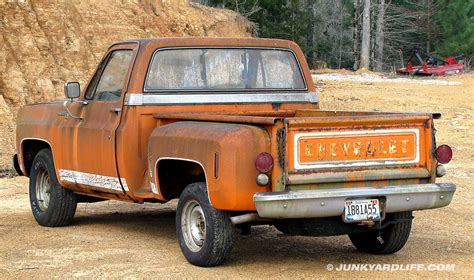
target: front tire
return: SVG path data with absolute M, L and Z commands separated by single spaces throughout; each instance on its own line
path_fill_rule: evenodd
M 349 237 L 354 246 L 360 251 L 373 254 L 392 254 L 402 249 L 408 240 L 410 234 L 412 223 L 412 211 L 408 212 L 402 212 L 394 213 L 393 217 L 396 222 L 380 230 L 374 230 L 362 233 L 354 234 L 349 234 Z M 382 239 L 383 243 L 378 240 L 379 234 Z
M 194 183 L 187 186 L 181 195 L 177 207 L 176 224 L 176 228 L 179 244 L 186 259 L 192 264 L 197 266 L 206 267 L 215 266 L 223 263 L 230 253 L 233 246 L 234 238 L 234 234 L 233 227 L 230 221 L 228 213 L 213 208 L 210 204 L 205 183 Z
M 30 173 L 29 190 L 30 203 L 33 215 L 37 222 L 43 226 L 54 227 L 67 225 L 72 222 L 77 206 L 77 202 L 76 195 L 71 191 L 62 187 L 57 180 L 54 165 L 52 153 L 49 149 L 43 149 L 35 156 Z

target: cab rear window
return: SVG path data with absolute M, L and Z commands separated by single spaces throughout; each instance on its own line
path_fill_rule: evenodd
M 288 50 L 274 49 L 234 48 L 181 48 L 158 50 L 153 56 L 145 82 L 145 91 L 175 91 L 179 90 L 200 91 L 234 91 L 266 89 L 271 90 L 304 90 L 306 87 L 300 67 L 293 52 Z

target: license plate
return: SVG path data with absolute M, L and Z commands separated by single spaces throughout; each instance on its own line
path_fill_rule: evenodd
M 378 199 L 365 199 L 361 200 L 346 200 L 345 205 L 345 209 L 344 222 L 354 222 L 372 220 L 376 221 L 381 219 L 380 210 L 380 204 Z

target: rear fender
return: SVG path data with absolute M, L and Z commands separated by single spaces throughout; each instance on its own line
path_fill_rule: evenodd
M 151 177 L 149 181 L 156 184 L 157 197 L 167 200 L 162 194 L 158 170 L 160 160 L 172 160 L 194 162 L 201 166 L 205 174 L 209 198 L 212 205 L 216 209 L 237 211 L 246 210 L 256 210 L 253 201 L 253 195 L 257 192 L 270 191 L 272 187 L 261 187 L 255 182 L 258 172 L 255 167 L 255 158 L 258 153 L 270 150 L 270 137 L 265 129 L 254 126 L 238 124 L 228 124 L 204 122 L 183 121 L 161 126 L 155 129 L 150 136 L 148 148 L 148 166 Z

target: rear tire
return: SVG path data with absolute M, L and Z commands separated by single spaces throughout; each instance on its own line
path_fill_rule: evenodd
M 403 248 L 409 238 L 412 222 L 412 212 L 399 212 L 393 214 L 393 218 L 399 221 L 380 230 L 374 230 L 362 233 L 354 234 L 349 234 L 349 237 L 353 245 L 360 251 L 373 254 L 392 254 Z M 379 234 L 383 241 L 382 245 L 377 238 Z
M 49 149 L 43 149 L 35 156 L 30 173 L 29 190 L 30 203 L 33 215 L 37 222 L 43 226 L 54 227 L 67 225 L 72 222 L 77 206 L 77 202 L 76 195 L 71 191 L 62 187 L 57 180 L 55 170 L 52 153 Z
M 177 207 L 176 224 L 176 228 L 179 244 L 186 259 L 192 264 L 197 266 L 206 267 L 215 266 L 223 263 L 230 253 L 233 246 L 234 238 L 234 229 L 230 221 L 228 213 L 213 208 L 210 204 L 205 183 L 194 183 L 187 186 L 181 195 Z
M 288 228 L 288 224 L 285 222 L 277 222 L 272 225 L 281 233 L 285 235 L 291 234 L 290 233 L 290 232 Z

